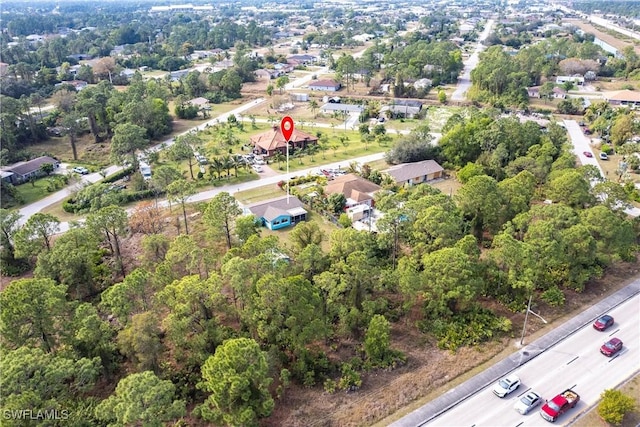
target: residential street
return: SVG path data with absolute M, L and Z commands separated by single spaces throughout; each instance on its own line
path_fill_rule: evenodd
M 476 47 L 473 53 L 464 63 L 464 68 L 462 74 L 459 76 L 456 90 L 453 93 L 451 99 L 454 101 L 461 101 L 466 99 L 466 92 L 471 86 L 471 72 L 477 65 L 479 61 L 479 55 L 485 48 L 482 42 L 488 37 L 494 24 L 494 20 L 488 20 L 486 25 L 478 40 Z
M 569 134 L 570 139 L 572 143 L 573 151 L 583 165 L 589 164 L 595 166 L 599 171 L 602 177 L 606 178 L 605 174 L 602 169 L 598 161 L 594 155 L 591 148 L 590 141 L 584 134 L 578 123 L 574 120 L 564 120 L 563 123 Z M 631 216 L 636 217 L 640 216 L 640 208 L 632 207 L 624 210 L 625 213 Z M 592 153 L 592 157 L 588 157 L 583 154 L 586 152 Z
M 19 222 L 22 226 L 32 214 L 42 211 L 45 208 L 61 201 L 78 191 L 86 184 L 95 183 L 103 179 L 103 177 L 99 171 L 85 176 L 81 176 L 79 183 L 73 184 L 45 198 L 24 207 L 19 210 L 21 217 Z M 259 98 L 243 105 L 233 110 L 218 116 L 189 130 L 182 133 L 182 135 L 195 130 L 202 130 L 217 123 L 226 122 L 228 117 L 232 114 L 238 115 L 266 101 L 264 98 Z M 148 148 L 147 151 L 158 151 L 173 144 L 175 138 L 170 138 L 160 143 Z M 104 169 L 106 177 L 122 169 L 122 166 L 112 165 Z

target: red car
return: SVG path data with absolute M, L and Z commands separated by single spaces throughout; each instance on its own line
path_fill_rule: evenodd
M 584 151 L 586 152 L 583 152 L 583 154 L 585 157 L 592 158 L 593 156 L 594 155 L 590 152 L 588 151 Z
M 608 328 L 614 324 L 614 319 L 612 316 L 608 315 L 603 315 L 594 322 L 593 325 L 594 329 L 601 331 L 605 331 Z
M 600 352 L 608 357 L 612 357 L 621 350 L 623 346 L 623 342 L 617 338 L 613 338 L 601 346 Z

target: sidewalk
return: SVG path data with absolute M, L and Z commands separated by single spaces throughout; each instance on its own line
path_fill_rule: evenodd
M 555 329 L 518 351 L 460 385 L 450 390 L 445 394 L 389 425 L 393 427 L 414 427 L 423 425 L 472 396 L 497 380 L 531 360 L 571 335 L 601 315 L 609 311 L 640 292 L 640 278 L 610 296 L 600 301 Z

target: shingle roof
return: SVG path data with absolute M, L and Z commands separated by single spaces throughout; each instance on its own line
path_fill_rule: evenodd
M 422 102 L 414 100 L 402 99 L 393 99 L 392 104 L 392 105 L 399 106 L 406 106 L 413 107 L 422 108 L 423 104 Z
M 339 83 L 334 80 L 330 79 L 326 79 L 322 80 L 317 80 L 310 83 L 309 83 L 308 87 L 339 87 L 341 83 Z
M 362 201 L 371 199 L 370 193 L 371 194 L 381 189 L 379 185 L 353 174 L 347 174 L 336 178 L 328 184 L 325 190 L 325 194 L 342 193 L 346 197 L 356 201 Z
M 279 148 L 285 148 L 287 142 L 282 134 L 279 126 L 274 126 L 267 131 L 250 138 L 251 143 L 265 150 L 270 151 Z M 294 127 L 294 130 L 290 141 L 295 143 L 307 141 L 308 142 L 317 142 L 317 137 L 299 130 Z
M 259 218 L 263 217 L 268 220 L 272 220 L 278 216 L 289 213 L 288 211 L 304 207 L 303 203 L 295 196 L 289 196 L 287 201 L 287 196 L 284 197 L 270 200 L 254 204 L 247 207 L 255 216 Z
M 622 91 L 609 92 L 605 94 L 605 99 L 610 100 L 617 101 L 636 102 L 640 102 L 640 92 L 628 90 L 620 90 Z
M 439 172 L 444 170 L 435 160 L 426 160 L 425 161 L 410 163 L 405 163 L 394 166 L 386 171 L 386 172 L 395 179 L 396 182 L 402 182 L 414 178 Z
M 55 159 L 48 156 L 44 156 L 25 162 L 18 163 L 4 168 L 4 170 L 10 171 L 15 173 L 15 174 L 23 176 L 39 169 L 44 164 L 49 163 L 55 165 L 60 162 Z

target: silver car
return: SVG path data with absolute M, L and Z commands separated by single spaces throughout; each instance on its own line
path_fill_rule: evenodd
M 529 391 L 519 399 L 514 406 L 514 407 L 520 414 L 525 415 L 540 404 L 542 400 L 541 396 L 537 393 L 533 391 Z
M 520 385 L 520 380 L 518 376 L 514 374 L 512 374 L 499 380 L 495 385 L 493 389 L 494 394 L 501 398 L 502 398 L 516 390 Z

